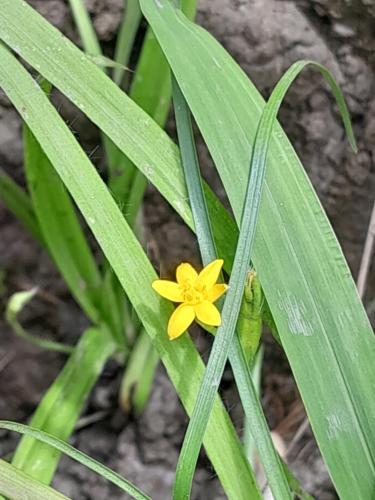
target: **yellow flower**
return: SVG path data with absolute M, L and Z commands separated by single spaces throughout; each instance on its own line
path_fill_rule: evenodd
M 192 266 L 188 263 L 183 263 L 178 266 L 176 272 L 176 282 L 165 280 L 155 280 L 152 284 L 153 289 L 163 297 L 168 299 L 174 302 L 181 303 L 175 310 L 171 316 L 168 325 L 168 336 L 172 339 L 176 338 L 186 331 L 194 320 L 196 318 L 203 323 L 212 326 L 218 326 L 222 323 L 220 313 L 213 303 L 227 290 L 228 286 L 225 284 L 215 284 L 218 278 L 223 264 L 223 259 L 217 259 L 209 264 L 198 274 Z

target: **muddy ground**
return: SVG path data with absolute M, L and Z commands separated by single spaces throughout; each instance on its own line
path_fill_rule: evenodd
M 375 190 L 375 175 L 373 161 L 375 154 L 375 78 L 374 35 L 375 9 L 368 1 L 312 0 L 200 0 L 198 21 L 217 37 L 237 60 L 266 97 L 281 74 L 294 61 L 301 58 L 315 59 L 329 66 L 341 83 L 348 99 L 359 144 L 359 154 L 355 156 L 349 150 L 336 108 L 320 77 L 309 73 L 300 78 L 289 94 L 281 113 L 281 121 L 300 155 L 335 228 L 353 272 L 357 273 Z M 97 417 L 97 422 L 87 425 L 84 419 L 72 439 L 72 443 L 126 476 L 157 500 L 169 499 L 176 461 L 187 419 L 161 366 L 155 380 L 151 399 L 143 415 L 137 419 L 123 415 L 117 406 L 117 396 L 123 367 L 111 360 L 89 399 L 84 415 Z M 59 341 L 74 342 L 88 322 L 75 304 L 47 256 L 4 208 L 0 205 L 0 260 L 2 305 L 13 291 L 38 284 L 41 292 L 24 315 L 24 322 L 30 331 L 41 334 L 52 332 Z M 64 356 L 43 351 L 15 338 L 0 319 L 0 418 L 27 421 L 38 402 L 63 365 Z M 287 448 L 304 419 L 303 409 L 286 361 L 281 351 L 270 339 L 266 339 L 266 353 L 263 374 L 263 401 L 271 427 L 281 436 Z M 148 239 L 157 255 L 162 256 L 161 265 L 165 271 L 172 270 L 181 259 L 197 260 L 196 248 L 191 234 L 151 186 L 147 194 L 144 212 Z M 308 427 L 289 450 L 288 461 L 306 488 L 319 500 L 336 498 Z M 107 499 L 124 498 L 118 491 L 71 461 L 63 458 L 54 482 L 58 489 L 75 499 Z M 17 180 L 23 183 L 20 121 L 4 96 L 0 95 L 0 164 Z M 87 0 L 98 33 L 109 55 L 121 16 L 122 0 Z M 31 4 L 73 40 L 78 41 L 67 4 L 62 0 L 29 0 Z M 196 476 L 193 498 L 225 498 L 209 463 L 202 452 Z M 59 100 L 61 110 L 90 153 L 98 143 L 98 135 L 81 114 L 64 101 Z M 222 395 L 238 428 L 242 428 L 242 416 L 229 369 L 222 384 Z M 15 437 L 0 431 L 0 456 L 9 456 L 16 442 Z M 221 195 L 221 186 L 213 174 L 207 154 L 201 144 L 200 151 L 207 178 Z M 374 298 L 374 269 L 369 281 L 366 305 Z M 100 164 L 101 150 L 95 152 L 95 158 Z

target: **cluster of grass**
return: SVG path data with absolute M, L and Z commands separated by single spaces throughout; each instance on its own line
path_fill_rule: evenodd
M 39 404 L 28 426 L 0 421 L 0 427 L 24 434 L 10 464 L 0 462 L 0 494 L 18 499 L 26 489 L 41 498 L 66 498 L 49 487 L 62 452 L 93 469 L 135 498 L 149 498 L 129 482 L 66 444 L 91 390 L 110 356 L 122 356 L 125 368 L 119 400 L 124 409 L 141 412 L 148 398 L 156 365 L 161 360 L 190 418 L 177 467 L 173 499 L 189 499 L 197 459 L 202 443 L 229 499 L 262 498 L 248 454 L 250 448 L 256 448 L 275 499 L 308 498 L 275 450 L 252 377 L 263 322 L 269 325 L 286 353 L 319 446 L 338 494 L 345 499 L 373 499 L 375 470 L 375 439 L 372 359 L 375 339 L 346 263 L 328 221 L 294 151 L 276 119 L 283 97 L 299 73 L 308 65 L 323 74 L 337 102 L 351 146 L 356 145 L 344 99 L 332 75 L 325 68 L 310 61 L 297 61 L 279 81 L 267 103 L 219 43 L 192 21 L 197 1 L 127 0 L 113 60 L 103 56 L 83 0 L 69 0 L 84 51 L 75 46 L 22 0 L 2 0 L 0 7 L 0 85 L 24 121 L 24 164 L 27 183 L 27 193 L 0 171 L 0 198 L 51 256 L 74 297 L 91 322 L 74 348 L 30 336 L 17 321 L 17 313 L 32 297 L 32 292 L 13 296 L 6 317 L 18 334 L 44 348 L 57 349 L 70 355 L 64 367 Z M 157 276 L 142 246 L 141 229 L 137 216 L 148 180 L 154 185 L 197 235 L 203 265 L 222 257 L 230 288 L 220 303 L 222 322 L 217 330 L 201 325 L 215 336 L 208 362 L 205 367 L 188 332 L 171 343 L 166 332 L 173 305 L 158 296 L 150 286 Z M 100 129 L 107 162 L 105 182 L 49 99 L 53 87 L 59 89 Z M 195 119 L 221 178 L 233 211 L 234 219 L 202 180 L 192 131 L 190 113 Z M 232 367 L 244 411 L 247 436 L 243 445 L 217 392 L 227 358 Z M 149 24 L 134 75 L 125 73 L 142 13 Z M 178 135 L 178 148 L 163 130 L 172 95 Z M 103 253 L 101 264 L 94 258 L 77 213 L 78 208 Z M 27 63 L 27 70 L 17 56 Z

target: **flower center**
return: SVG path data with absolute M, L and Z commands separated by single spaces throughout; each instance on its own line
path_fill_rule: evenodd
M 186 282 L 182 287 L 182 291 L 183 295 L 184 303 L 188 303 L 190 305 L 196 305 L 206 300 L 207 296 L 206 286 L 195 286 L 188 282 Z

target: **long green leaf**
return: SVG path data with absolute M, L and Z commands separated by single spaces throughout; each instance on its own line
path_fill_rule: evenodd
M 374 384 L 371 380 L 374 337 L 346 263 L 327 219 L 292 148 L 280 127 L 276 125 L 270 149 L 270 161 L 256 238 L 253 261 L 259 276 L 323 455 L 341 498 L 358 497 L 368 499 L 373 495 L 375 471 L 374 458 L 375 426 L 371 424 L 370 415 L 375 415 Z M 260 95 L 225 51 L 207 32 L 189 22 L 170 2 L 163 0 L 157 2 L 141 0 L 141 6 L 160 42 L 209 148 L 224 184 L 237 220 L 240 220 L 244 197 L 244 183 L 248 170 L 248 156 L 255 138 L 256 128 L 264 103 Z
M 101 48 L 98 40 L 87 9 L 83 0 L 69 0 L 70 7 L 84 46 L 87 53 L 92 56 L 98 56 L 102 54 Z
M 71 201 L 65 188 L 45 154 L 30 130 L 26 127 L 24 131 L 24 142 L 25 170 L 35 213 L 45 241 L 52 256 L 73 295 L 86 313 L 94 322 L 98 322 L 100 317 L 98 300 L 101 283 L 101 278 L 92 254 L 79 223 Z M 63 149 L 60 154 L 64 154 Z
M 144 329 L 141 329 L 128 360 L 121 386 L 119 398 L 119 402 L 124 411 L 129 412 L 132 408 L 137 415 L 142 412 L 148 400 L 151 390 L 155 372 L 160 360 L 158 354 L 155 350 L 149 337 Z
M 117 38 L 114 59 L 123 65 L 127 66 L 130 58 L 131 50 L 133 46 L 135 38 L 142 16 L 139 4 L 139 0 L 124 0 L 123 5 L 124 10 L 122 23 L 121 23 Z M 113 72 L 113 81 L 120 87 L 124 73 L 124 68 L 115 68 Z
M 163 128 L 165 125 L 170 107 L 171 91 L 171 83 L 169 66 L 152 30 L 148 27 L 129 93 L 130 98 L 137 104 Z M 139 206 L 147 186 L 147 174 L 142 173 L 142 169 L 138 171 L 131 159 L 120 155 L 117 161 L 117 175 L 111 179 L 110 186 L 116 198 L 125 201 L 125 213 L 128 221 L 132 226 L 139 210 Z M 197 0 L 183 0 L 182 5 L 183 12 L 190 18 L 194 18 Z
M 177 467 L 173 498 L 176 500 L 189 499 L 195 469 L 204 434 L 208 423 L 214 399 L 221 381 L 235 331 L 244 292 L 244 286 L 250 263 L 265 174 L 266 158 L 273 122 L 264 133 L 261 126 L 267 119 L 266 107 L 260 123 L 252 157 L 250 173 L 237 248 L 229 283 L 229 288 L 222 311 L 222 323 L 217 330 L 205 373 L 183 443 Z M 182 163 L 184 167 L 202 257 L 206 260 L 215 258 L 216 251 L 202 187 L 190 120 L 187 105 L 178 85 L 174 79 L 173 90 L 178 134 L 181 147 Z M 245 369 L 249 383 L 240 389 L 240 396 L 247 387 L 251 386 L 250 395 L 252 407 L 257 407 L 255 428 L 257 441 L 261 456 L 274 497 L 280 500 L 292 497 L 282 465 L 274 448 L 261 407 L 251 380 L 251 373 L 241 361 L 245 356 L 236 356 L 236 349 L 231 357 L 231 364 Z M 239 338 L 235 337 L 235 341 L 239 346 Z
M 72 11 L 73 17 L 77 27 L 86 56 L 90 60 L 95 61 L 95 59 L 102 62 L 106 59 L 102 54 L 102 50 L 89 14 L 85 4 L 84 0 L 69 0 L 70 7 Z M 108 138 L 105 134 L 102 134 L 102 140 L 107 158 L 109 169 L 111 171 L 114 162 L 117 154 L 117 149 L 113 143 Z M 106 66 L 101 65 L 101 69 L 106 73 Z M 116 64 L 116 60 L 112 63 Z
M 76 47 L 37 13 L 21 0 L 0 0 L 0 38 L 22 53 L 23 57 L 75 103 L 104 131 L 110 135 L 112 140 L 118 147 L 160 191 L 182 217 L 189 226 L 193 226 L 190 208 L 186 200 L 186 191 L 176 146 L 148 115 L 137 106 Z M 236 229 L 231 219 L 210 190 L 206 187 L 206 194 L 214 228 L 215 238 L 220 249 L 220 254 L 226 257 L 226 263 L 229 270 L 234 253 L 233 242 L 237 239 Z M 19 111 L 27 118 L 27 106 Z M 19 26 L 29 28 L 26 34 Z M 154 144 L 159 144 L 155 149 Z
M 53 448 L 66 455 L 102 476 L 136 499 L 143 500 L 149 500 L 149 497 L 128 481 L 121 476 L 104 465 L 56 437 L 38 429 L 14 422 L 0 420 L 0 428 L 5 429 L 25 435 L 30 438 L 35 439 L 46 445 Z
M 108 335 L 97 329 L 92 328 L 85 331 L 70 358 L 39 404 L 30 422 L 32 426 L 54 435 L 60 439 L 67 440 L 73 431 L 86 399 L 109 357 L 114 351 L 114 344 Z M 24 437 L 17 448 L 12 462 L 15 466 L 39 481 L 48 484 L 52 478 L 61 454 L 55 449 L 30 437 Z
M 40 500 L 70 500 L 66 496 L 51 488 L 33 479 L 15 467 L 0 459 L 0 494 L 5 495 L 10 500 L 18 500 L 22 498 L 32 498 Z M 26 493 L 28 497 L 24 497 Z
M 284 484 L 284 471 L 289 485 L 294 492 L 300 494 L 302 489 L 298 482 L 288 470 L 286 464 L 281 471 L 280 466 L 274 450 L 273 444 L 268 433 L 267 425 L 259 401 L 259 380 L 253 384 L 254 374 L 248 362 L 248 358 L 241 347 L 240 339 L 235 335 L 229 356 L 246 417 L 245 428 L 245 448 L 249 457 L 250 433 L 259 444 L 260 449 L 265 458 L 264 462 L 266 473 L 275 492 L 279 492 L 279 484 Z M 189 111 L 186 102 L 176 81 L 172 77 L 173 99 L 182 162 L 199 245 L 203 264 L 206 265 L 218 257 L 204 194 Z M 237 325 L 238 335 L 240 332 L 240 325 L 238 320 Z M 249 335 L 248 326 L 243 334 Z M 257 367 L 261 365 L 258 355 Z M 255 328 L 259 329 L 258 324 Z
M 257 451 L 256 442 L 253 436 L 253 433 L 250 420 L 246 420 L 244 425 L 243 436 L 244 447 L 248 458 L 253 467 L 255 466 L 257 458 Z M 260 397 L 261 391 L 261 381 L 264 351 L 264 347 L 265 346 L 261 345 L 255 356 L 255 358 L 251 367 L 252 378 L 258 397 Z
M 262 186 L 270 141 L 277 114 L 283 99 L 290 86 L 307 64 L 321 72 L 329 83 L 337 99 L 351 144 L 356 147 L 349 116 L 342 94 L 330 73 L 324 67 L 310 61 L 300 61 L 292 66 L 277 84 L 262 114 L 257 133 L 252 155 L 248 188 L 242 218 L 240 235 L 230 282 L 230 289 L 223 310 L 223 325 L 218 330 L 208 364 L 206 373 L 191 421 L 188 428 L 177 471 L 175 490 L 175 498 L 187 498 L 191 487 L 192 477 L 210 411 L 210 398 L 212 399 L 214 380 L 220 380 L 224 369 L 224 364 L 230 348 L 230 336 L 233 336 L 241 304 L 246 272 L 246 266 L 250 261 L 251 249 L 255 231 L 255 224 L 260 202 L 260 191 Z M 211 259 L 216 258 L 210 224 L 205 206 L 197 164 L 195 149 L 185 142 L 192 142 L 192 132 L 188 117 L 186 104 L 177 83 L 174 86 L 174 97 L 176 101 L 176 118 L 179 135 L 184 141 L 181 145 L 183 163 L 186 173 L 188 187 L 192 201 L 196 200 L 196 205 L 193 209 L 202 254 Z M 283 498 L 289 493 L 281 487 L 286 488 L 286 478 L 272 446 L 258 445 L 273 494 L 277 498 Z M 236 262 L 243 266 L 242 277 L 235 276 Z M 224 322 L 226 309 L 231 312 L 233 321 L 229 324 Z M 218 339 L 221 333 L 225 337 L 230 331 L 229 337 L 219 343 Z M 234 282 L 239 288 L 236 302 L 234 302 L 235 287 Z M 275 457 L 275 463 L 268 466 L 271 455 Z M 281 473 L 281 478 L 277 477 L 277 472 Z M 190 151 L 190 156 L 183 155 Z M 216 343 L 220 344 L 215 351 Z M 238 360 L 234 359 L 235 363 L 239 364 Z M 257 439 L 262 439 L 262 433 Z M 263 456 L 264 450 L 268 452 Z
M 23 116 L 54 166 L 76 202 L 130 299 L 139 317 L 150 336 L 188 413 L 191 412 L 203 372 L 203 364 L 197 351 L 187 335 L 172 344 L 165 333 L 168 319 L 173 309 L 156 295 L 151 287 L 151 283 L 157 276 L 142 248 L 123 217 L 118 207 L 94 168 L 63 121 L 27 72 L 10 52 L 0 45 L 0 53 L 2 61 L 0 68 L 0 85 L 20 112 L 27 104 L 28 116 Z M 204 442 L 206 449 L 229 498 L 244 499 L 252 494 L 255 499 L 259 497 L 252 473 L 232 424 L 219 398 L 217 397 Z M 61 155 L 61 143 L 69 154 Z M 232 480 L 237 475 L 237 481 Z
M 108 161 L 109 179 L 109 186 L 120 206 L 125 206 L 125 213 L 130 226 L 134 226 L 141 202 L 147 185 L 147 181 L 131 162 L 106 135 L 102 133 L 102 140 L 105 148 Z M 131 92 L 141 100 L 145 98 L 148 106 L 155 100 L 155 110 L 166 109 L 165 116 L 167 112 L 168 98 L 163 104 L 163 85 L 166 72 L 161 69 L 163 65 L 168 71 L 168 66 L 154 37 L 150 38 L 148 29 L 143 46 L 138 66 L 134 76 Z M 130 320 L 123 315 L 124 308 L 128 309 L 128 303 L 124 304 L 126 298 L 121 287 L 110 269 L 106 269 L 103 286 L 103 310 L 111 311 L 110 318 L 117 336 L 123 338 L 124 320 Z M 141 13 L 138 0 L 131 0 L 124 3 L 124 11 L 115 50 L 115 60 L 127 65 L 129 60 L 131 47 L 141 18 Z M 88 13 L 83 0 L 69 0 L 84 48 L 87 53 L 101 55 L 101 49 Z M 118 67 L 113 73 L 113 78 L 116 84 L 120 85 L 124 71 Z M 158 75 L 158 82 L 155 81 L 155 75 Z M 161 57 L 163 64 L 159 64 Z M 152 106 L 149 111 L 153 111 Z

